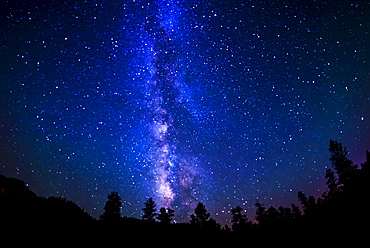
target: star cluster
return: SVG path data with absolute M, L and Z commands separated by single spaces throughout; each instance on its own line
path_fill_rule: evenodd
M 286 205 L 296 201 L 298 190 L 317 197 L 325 191 L 324 172 L 329 165 L 327 148 L 330 139 L 337 140 L 347 146 L 355 163 L 364 162 L 365 149 L 370 149 L 369 129 L 370 113 L 369 51 L 370 37 L 370 4 L 365 1 L 228 1 L 182 1 L 178 0 L 80 1 L 6 1 L 1 8 L 0 77 L 1 81 L 0 102 L 0 173 L 25 180 L 37 194 L 45 196 L 62 196 L 74 201 L 96 218 L 101 214 L 107 195 L 112 191 L 119 191 L 123 201 L 123 215 L 140 217 L 144 201 L 152 196 L 160 206 L 174 207 L 176 220 L 185 221 L 199 200 L 219 222 L 228 222 L 230 208 L 239 205 L 247 210 L 248 215 L 253 216 L 253 205 L 257 200 L 266 204 Z

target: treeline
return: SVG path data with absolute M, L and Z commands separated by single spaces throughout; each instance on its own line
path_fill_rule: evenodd
M 370 212 L 367 208 L 368 184 L 370 177 L 370 152 L 366 150 L 366 162 L 359 166 L 354 164 L 348 157 L 348 151 L 342 144 L 331 140 L 329 146 L 332 168 L 326 170 L 327 189 L 321 197 L 306 196 L 303 192 L 298 192 L 298 199 L 303 206 L 299 207 L 292 203 L 290 207 L 282 207 L 266 206 L 261 202 L 256 202 L 256 217 L 254 221 L 249 220 L 240 206 L 234 207 L 231 211 L 231 226 L 222 226 L 213 219 L 203 203 L 199 203 L 190 216 L 188 223 L 174 223 L 174 210 L 170 208 L 158 208 L 151 197 L 144 204 L 141 219 L 126 217 L 121 217 L 122 202 L 118 192 L 113 192 L 109 195 L 102 214 L 98 221 L 91 217 L 74 203 L 63 198 L 50 197 L 46 198 L 37 196 L 27 188 L 23 181 L 4 177 L 0 175 L 0 223 L 41 223 L 50 225 L 69 224 L 85 225 L 93 229 L 105 232 L 119 231 L 123 233 L 164 233 L 174 235 L 218 234 L 214 237 L 261 237 L 266 235 L 277 234 L 281 237 L 288 236 L 304 236 L 310 234 L 320 236 L 328 230 L 335 231 L 337 235 L 357 235 L 363 229 L 368 230 Z
M 232 223 L 231 227 L 226 226 L 222 227 L 213 219 L 206 209 L 205 205 L 200 202 L 193 212 L 195 213 L 190 215 L 190 222 L 188 223 L 194 230 L 231 232 L 244 235 L 250 233 L 254 234 L 270 232 L 278 233 L 283 232 L 295 233 L 300 232 L 310 233 L 314 232 L 319 233 L 326 230 L 337 230 L 338 233 L 351 230 L 357 230 L 361 224 L 367 226 L 370 211 L 364 209 L 369 196 L 368 183 L 370 180 L 370 152 L 366 150 L 366 162 L 359 166 L 354 164 L 348 157 L 348 151 L 341 143 L 330 140 L 329 149 L 331 155 L 330 160 L 333 167 L 326 170 L 327 190 L 318 198 L 308 196 L 304 193 L 300 191 L 297 196 L 302 206 L 300 207 L 294 204 L 289 207 L 280 206 L 276 208 L 272 205 L 268 207 L 259 202 L 255 203 L 256 211 L 256 217 L 254 222 L 249 220 L 240 206 L 237 206 L 231 210 Z M 174 210 L 167 208 L 161 208 L 158 213 L 154 202 L 151 197 L 145 204 L 143 211 L 142 220 L 149 222 L 158 222 L 168 225 L 172 223 L 174 214 Z M 110 221 L 118 220 L 120 217 L 121 200 L 117 192 L 113 192 L 109 195 L 103 214 L 99 220 Z

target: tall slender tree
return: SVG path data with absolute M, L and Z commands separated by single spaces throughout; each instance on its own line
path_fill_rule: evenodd
M 145 220 L 152 222 L 154 222 L 156 221 L 155 217 L 157 216 L 156 209 L 156 205 L 153 199 L 151 198 L 150 198 L 144 203 L 145 207 L 141 210 L 143 210 L 143 214 L 142 219 Z
M 118 193 L 119 192 L 112 192 L 108 195 L 108 199 L 105 205 L 104 209 L 104 213 L 100 216 L 100 220 L 109 221 L 115 221 L 119 219 L 121 215 L 121 209 L 122 205 L 121 198 Z
M 255 207 L 257 207 L 256 214 L 256 219 L 260 225 L 261 224 L 266 220 L 266 207 L 264 207 L 264 204 L 262 204 L 257 201 L 255 204 Z

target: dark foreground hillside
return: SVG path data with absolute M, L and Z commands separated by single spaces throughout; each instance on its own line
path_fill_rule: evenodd
M 84 223 L 91 222 L 93 219 L 77 205 L 71 201 L 57 197 L 39 197 L 28 188 L 22 180 L 11 178 L 0 175 L 0 212 L 1 222 L 10 224 L 13 223 L 25 224 L 40 223 L 51 225 L 54 223 Z

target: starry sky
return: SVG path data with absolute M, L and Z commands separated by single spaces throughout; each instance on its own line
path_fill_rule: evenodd
M 292 1 L 223 1 L 167 0 L 89 0 L 83 1 L 1 0 L 0 21 L 0 174 L 24 180 L 35 193 L 42 196 L 60 196 L 74 201 L 96 218 L 102 214 L 107 195 L 114 190 L 119 192 L 123 202 L 122 215 L 141 218 L 143 203 L 152 196 L 157 205 L 174 208 L 177 221 L 186 221 L 198 202 L 202 202 L 217 221 L 225 224 L 230 218 L 229 210 L 240 204 L 253 219 L 255 202 L 287 206 L 297 202 L 297 191 L 303 191 L 309 195 L 320 196 L 325 190 L 325 170 L 330 165 L 328 147 L 330 138 L 347 146 L 352 160 L 358 164 L 365 161 L 365 149 L 370 150 L 370 69 L 369 65 L 370 23 L 370 4 L 366 1 Z

